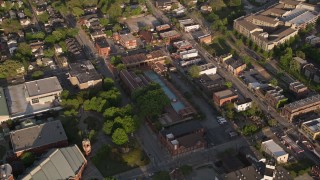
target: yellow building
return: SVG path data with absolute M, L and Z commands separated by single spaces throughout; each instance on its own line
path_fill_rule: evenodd
M 319 134 L 320 136 L 320 118 L 312 120 L 302 123 L 301 128 L 303 131 L 308 137 L 313 139 L 314 140 L 316 139 Z

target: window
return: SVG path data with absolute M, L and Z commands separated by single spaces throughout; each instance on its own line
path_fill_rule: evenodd
M 37 98 L 30 100 L 32 101 L 32 105 L 33 104 L 39 103 L 39 99 Z

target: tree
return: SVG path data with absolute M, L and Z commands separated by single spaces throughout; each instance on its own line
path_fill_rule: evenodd
M 115 87 L 115 84 L 113 79 L 111 78 L 105 78 L 103 81 L 103 89 L 106 90 L 110 90 Z
M 271 119 L 269 120 L 268 121 L 268 125 L 272 127 L 276 126 L 278 123 L 275 119 Z
M 60 95 L 61 98 L 63 99 L 67 99 L 69 95 L 69 91 L 67 90 L 63 90 Z
M 18 47 L 17 51 L 23 55 L 26 56 L 31 56 L 32 54 L 31 48 L 30 45 L 26 44 L 28 43 L 22 42 L 24 43 L 20 43 L 18 46 Z
M 38 21 L 44 23 L 48 22 L 50 17 L 51 16 L 47 13 L 49 12 L 45 12 L 37 16 Z
M 226 83 L 225 81 L 225 85 L 229 90 L 231 88 L 233 84 L 231 83 L 233 82 L 228 81 Z
M 290 69 L 290 63 L 292 60 L 293 55 L 292 50 L 292 49 L 288 47 L 288 49 L 287 47 L 284 53 L 280 58 L 280 64 L 284 67 Z
M 169 105 L 170 104 L 170 100 L 169 99 L 166 95 L 161 88 L 159 84 L 151 83 L 149 85 L 143 88 L 137 90 L 133 92 L 133 98 L 136 103 L 139 110 L 140 115 L 143 117 L 154 117 L 159 116 L 162 112 L 165 106 Z
M 274 87 L 278 85 L 278 83 L 277 79 L 273 78 L 272 78 L 269 83 L 273 86 L 274 86 Z
M 12 60 L 7 60 L 1 64 L 0 65 L 0 78 L 14 77 L 15 76 L 18 74 L 19 74 L 19 69 L 23 68 L 23 66 L 20 62 Z
M 196 65 L 192 65 L 194 66 L 191 66 L 188 70 L 189 75 L 193 78 L 197 78 L 201 76 L 200 75 L 201 69 Z
M 101 97 L 107 100 L 109 104 L 109 105 L 114 106 L 119 106 L 121 103 L 121 94 L 119 90 L 117 89 L 110 89 L 112 90 L 100 92 L 99 95 Z
M 24 165 L 27 167 L 31 166 L 35 160 L 35 157 L 33 153 L 29 152 L 24 152 L 21 156 L 21 158 L 20 158 Z
M 40 71 L 36 71 L 32 73 L 32 79 L 36 80 L 42 78 L 44 76 L 44 72 L 39 70 Z
M 256 132 L 257 132 L 258 129 L 257 126 L 252 124 L 253 125 L 245 125 L 242 130 L 242 133 L 246 136 L 254 134 Z
M 136 131 L 136 124 L 134 120 L 131 116 L 124 116 L 126 117 L 121 118 L 123 117 L 119 117 L 115 118 L 114 122 L 117 123 L 119 123 L 125 131 L 127 134 L 132 133 Z
M 78 7 L 73 7 L 72 12 L 74 16 L 79 17 L 83 15 L 84 14 L 84 10 Z
M 126 69 L 126 66 L 122 63 L 121 63 L 117 65 L 116 68 L 119 72 L 120 71 Z
M 5 33 L 15 33 L 22 29 L 22 27 L 19 21 L 18 20 L 10 19 L 6 19 L 2 22 L 1 26 L 4 30 Z
M 129 140 L 129 139 L 124 129 L 120 128 L 118 128 L 113 132 L 112 137 L 112 142 L 113 142 L 117 145 L 122 145 L 128 142 Z
M 104 122 L 103 127 L 103 132 L 107 135 L 108 135 L 112 134 L 112 130 L 114 123 L 114 122 L 109 120 L 109 121 Z
M 108 11 L 108 13 L 111 19 L 115 20 L 116 18 L 120 17 L 122 13 L 122 9 L 118 3 L 113 3 L 110 7 Z
M 304 59 L 305 59 L 305 53 L 304 52 L 299 50 L 300 51 L 296 51 L 296 56 L 301 58 Z
M 109 23 L 109 19 L 105 18 L 100 18 L 100 20 L 99 20 L 101 25 L 103 26 L 107 26 Z
M 112 30 L 114 31 L 112 32 L 117 32 L 121 30 L 123 28 L 119 25 L 121 24 L 116 23 L 118 24 L 115 24 Z M 115 56 L 114 55 L 114 57 L 115 57 Z
M 83 106 L 84 110 L 87 111 L 93 111 L 102 112 L 105 108 L 107 104 L 107 100 L 104 99 L 100 97 L 94 97 L 89 100 L 84 101 Z
M 56 52 L 52 49 L 48 49 L 44 50 L 44 56 L 47 57 L 53 57 L 55 53 Z

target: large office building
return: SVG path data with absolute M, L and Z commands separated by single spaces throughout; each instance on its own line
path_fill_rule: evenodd
M 263 11 L 260 11 L 256 13 L 245 16 L 239 18 L 234 21 L 234 29 L 241 34 L 250 39 L 260 47 L 264 50 L 268 51 L 273 49 L 274 47 L 284 43 L 296 35 L 297 35 L 300 28 L 305 28 L 309 24 L 315 23 L 319 16 L 319 13 L 315 5 L 307 4 L 308 3 L 292 0 L 281 0 L 276 4 Z
M 282 109 L 281 114 L 284 117 L 290 122 L 292 122 L 294 118 L 295 117 L 301 114 L 307 113 L 313 111 L 314 111 L 320 108 L 320 94 L 316 95 L 299 100 L 285 105 Z

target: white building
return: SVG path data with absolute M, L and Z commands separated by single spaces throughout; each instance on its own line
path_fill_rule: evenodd
M 287 163 L 289 155 L 287 152 L 286 152 L 277 144 L 271 139 L 272 140 L 270 140 L 263 142 L 262 141 L 261 148 L 262 150 L 274 158 L 277 162 L 278 163 Z
M 235 110 L 238 112 L 246 111 L 247 110 L 251 108 L 252 104 L 252 100 L 249 98 L 246 99 L 242 101 L 238 101 L 234 103 Z
M 183 51 L 179 53 L 181 59 L 184 60 L 197 57 L 198 55 L 198 50 L 196 49 L 193 49 L 189 50 Z
M 206 63 L 208 64 L 204 64 L 197 67 L 199 67 L 201 71 L 200 70 L 200 75 L 204 74 L 208 75 L 212 75 L 216 74 L 217 70 L 217 66 L 216 68 L 212 63 Z
M 320 43 L 320 37 L 319 37 L 312 35 L 307 37 L 306 38 L 306 42 L 312 45 L 314 45 Z
M 200 25 L 196 23 L 195 23 L 193 19 L 186 19 L 184 20 L 179 20 L 180 26 L 185 32 L 189 32 L 197 30 L 200 28 Z

